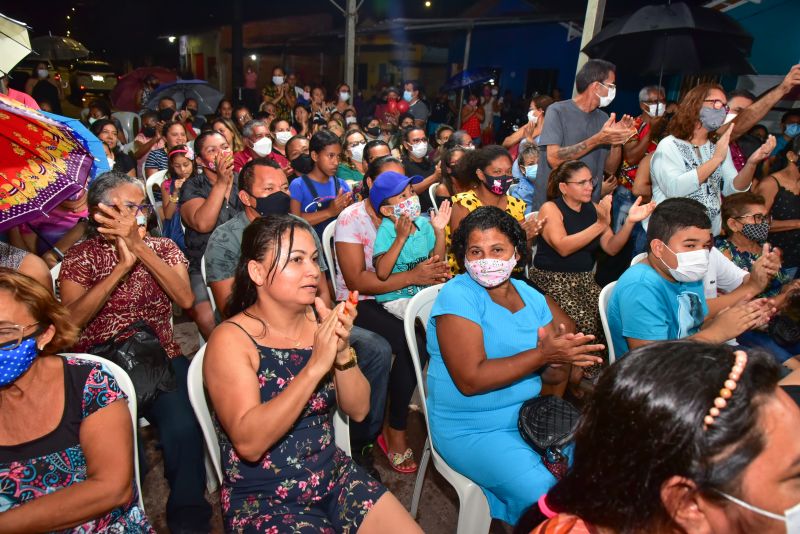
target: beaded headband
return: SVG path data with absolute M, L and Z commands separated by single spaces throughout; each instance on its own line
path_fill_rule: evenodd
M 720 415 L 721 410 L 725 408 L 729 399 L 731 398 L 747 362 L 747 354 L 743 351 L 739 350 L 734 353 L 735 357 L 735 361 L 730 373 L 724 383 L 723 388 L 719 391 L 719 396 L 715 398 L 713 405 L 709 410 L 707 415 L 704 418 L 704 430 L 707 430 L 714 422 L 716 417 Z

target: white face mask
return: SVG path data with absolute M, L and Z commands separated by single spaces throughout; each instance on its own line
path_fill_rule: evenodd
M 345 91 L 339 93 L 339 97 L 341 101 L 346 102 L 350 99 L 350 93 Z
M 47 78 L 49 74 L 48 70 L 46 69 L 38 69 L 37 72 L 38 77 L 42 79 Z
M 284 82 L 284 77 L 282 76 L 273 76 L 272 79 L 273 83 L 277 86 L 282 85 Z
M 599 107 L 606 107 L 611 104 L 615 97 L 616 93 L 616 86 L 611 88 L 607 88 L 608 92 L 607 96 L 602 96 L 598 95 L 600 100 Z
M 800 503 L 784 511 L 784 515 L 780 515 L 775 513 L 764 510 L 725 493 L 718 491 L 716 492 L 739 506 L 758 514 L 775 520 L 784 522 L 786 525 L 786 534 L 796 534 L 800 533 Z
M 357 118 L 352 116 L 347 116 L 349 117 L 345 117 L 345 121 L 346 125 L 349 125 L 357 122 Z
M 282 131 L 280 132 L 276 132 L 275 134 L 276 140 L 278 144 L 285 145 L 289 140 L 293 136 L 291 131 Z
M 498 90 L 496 89 L 492 89 L 491 91 L 491 95 L 494 96 L 496 96 L 498 94 Z
M 538 118 L 535 113 L 534 110 L 529 110 L 527 114 L 528 121 L 533 124 L 537 123 Z
M 361 163 L 363 160 L 363 154 L 366 143 L 360 143 L 352 147 L 351 148 L 351 158 L 354 162 Z
M 498 286 L 510 278 L 512 272 L 517 263 L 516 256 L 516 252 L 507 260 L 486 258 L 472 261 L 465 260 L 465 268 L 470 277 L 483 287 L 490 288 Z
M 422 142 L 412 146 L 411 154 L 416 158 L 422 158 L 426 156 L 428 151 L 428 146 L 427 142 Z
M 726 116 L 724 121 L 723 124 L 726 124 L 734 120 L 737 115 L 737 113 L 729 112 Z
M 648 104 L 648 114 L 653 117 L 660 117 L 664 115 L 665 111 L 665 103 L 658 103 L 656 104 Z
M 255 153 L 260 157 L 264 157 L 269 154 L 272 150 L 272 141 L 269 137 L 264 137 L 255 142 L 252 148 Z
M 708 270 L 709 258 L 710 251 L 704 248 L 699 250 L 685 252 L 675 253 L 664 244 L 665 248 L 677 256 L 678 266 L 674 269 L 670 267 L 660 258 L 659 259 L 668 270 L 671 276 L 678 282 L 694 282 L 702 280 Z

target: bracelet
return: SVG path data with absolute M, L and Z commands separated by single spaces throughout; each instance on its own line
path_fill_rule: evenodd
M 355 351 L 352 347 L 349 347 L 350 357 L 349 361 L 343 364 L 340 364 L 334 361 L 334 366 L 335 370 L 340 371 L 344 371 L 356 366 L 357 364 L 357 355 Z

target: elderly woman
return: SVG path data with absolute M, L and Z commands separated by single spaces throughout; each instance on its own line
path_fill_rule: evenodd
M 133 477 L 133 444 L 130 417 L 125 396 L 112 375 L 100 364 L 79 359 L 58 357 L 57 352 L 73 345 L 78 333 L 67 309 L 57 302 L 49 290 L 22 274 L 3 268 L 0 272 L 0 423 L 0 485 L 3 497 L 0 501 L 0 532 L 153 532 L 138 503 Z
M 165 471 L 171 490 L 167 505 L 167 521 L 171 531 L 180 533 L 182 529 L 207 531 L 211 510 L 204 497 L 205 478 L 202 435 L 188 400 L 186 379 L 189 363 L 174 340 L 171 320 L 173 302 L 184 309 L 191 306 L 192 299 L 186 260 L 174 242 L 166 238 L 154 238 L 146 235 L 146 216 L 150 208 L 145 202 L 144 191 L 140 180 L 112 171 L 95 178 L 89 189 L 90 233 L 87 239 L 71 248 L 64 259 L 59 279 L 62 301 L 69 311 L 71 324 L 83 329 L 74 349 L 79 352 L 91 352 L 92 347 L 111 341 L 135 322 L 142 320 L 156 333 L 168 356 L 177 381 L 177 390 L 160 393 L 141 413 L 158 429 L 164 457 Z
M 345 532 L 378 533 L 388 531 L 416 533 L 421 531 L 397 499 L 333 444 L 331 410 L 335 403 L 354 420 L 363 420 L 369 411 L 370 386 L 356 363 L 356 355 L 349 343 L 356 307 L 349 301 L 329 310 L 317 295 L 317 286 L 324 282 L 317 260 L 319 254 L 311 228 L 290 215 L 274 215 L 257 219 L 245 230 L 230 303 L 231 319 L 221 324 L 210 339 L 203 371 L 216 418 L 223 466 L 222 510 L 227 532 Z
M 670 197 L 688 197 L 701 202 L 706 208 L 712 223 L 712 235 L 719 235 L 721 228 L 721 197 L 750 189 L 756 166 L 769 155 L 775 146 L 775 138 L 771 135 L 766 142 L 750 156 L 742 170 L 737 172 L 730 155 L 729 144 L 733 129 L 728 127 L 714 143 L 709 136 L 723 125 L 728 111 L 726 95 L 722 87 L 714 84 L 701 84 L 689 91 L 684 97 L 668 128 L 669 135 L 662 140 L 653 154 L 650 166 L 653 199 L 657 204 Z
M 539 519 L 550 518 L 532 532 L 560 532 L 692 533 L 768 534 L 796 532 L 800 485 L 796 484 L 797 467 L 793 460 L 800 456 L 800 442 L 795 437 L 800 421 L 800 410 L 795 402 L 797 386 L 778 387 L 779 367 L 767 354 L 755 351 L 741 352 L 727 345 L 709 345 L 685 340 L 643 346 L 630 352 L 602 375 L 575 436 L 574 462 L 569 472 L 543 499 L 517 531 L 526 533 Z
M 430 356 L 427 403 L 432 444 L 449 465 L 481 487 L 488 499 L 492 516 L 511 524 L 556 481 L 539 456 L 522 438 L 517 427 L 518 412 L 524 402 L 539 395 L 545 374 L 548 382 L 557 382 L 552 371 L 546 369 L 549 364 L 586 366 L 601 360 L 589 353 L 603 349 L 603 345 L 589 345 L 595 336 L 564 334 L 564 325 L 555 325 L 544 296 L 522 281 L 510 278 L 514 265 L 528 261 L 527 236 L 512 216 L 495 207 L 481 207 L 464 219 L 453 237 L 452 250 L 466 273 L 458 275 L 444 285 L 432 309 L 428 327 L 427 349 Z

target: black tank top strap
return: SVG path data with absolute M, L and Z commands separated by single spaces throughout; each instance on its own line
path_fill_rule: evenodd
M 259 350 L 260 346 L 259 345 L 253 337 L 253 336 L 248 333 L 246 329 L 239 324 L 233 321 L 229 320 L 227 321 L 223 321 L 226 323 L 231 324 L 235 326 L 241 330 L 253 343 L 257 350 Z

